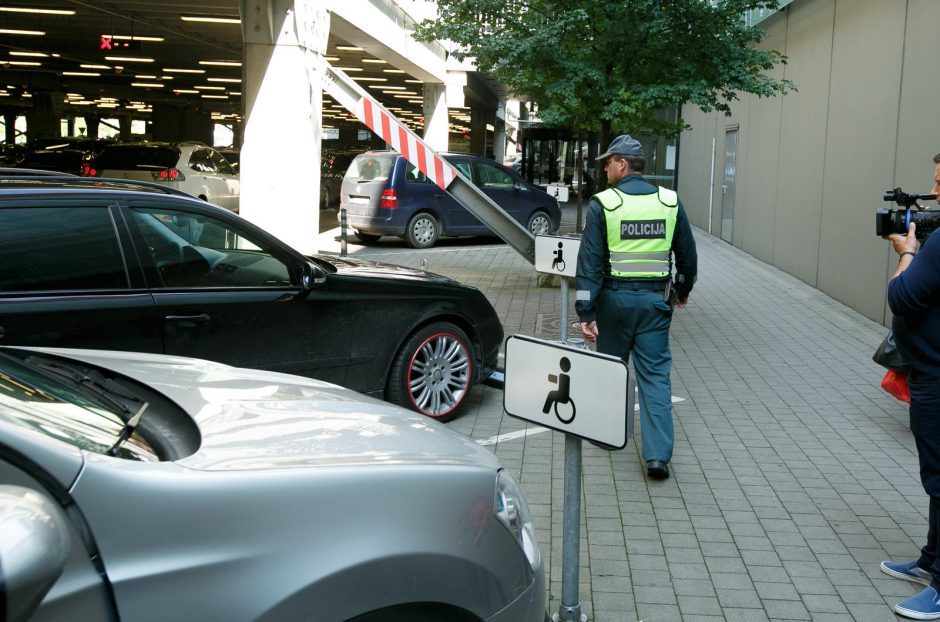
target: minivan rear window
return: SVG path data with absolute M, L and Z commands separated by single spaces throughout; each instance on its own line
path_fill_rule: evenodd
M 128 170 L 148 170 L 174 168 L 180 159 L 180 153 L 178 149 L 172 147 L 130 146 L 108 146 L 94 161 L 93 166 L 99 170 L 105 169 Z
M 346 173 L 343 180 L 362 181 L 386 181 L 390 175 L 397 154 L 380 155 L 368 154 L 361 154 L 354 159 Z

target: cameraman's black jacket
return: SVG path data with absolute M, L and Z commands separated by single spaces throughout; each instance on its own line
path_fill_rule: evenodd
M 888 283 L 888 303 L 894 315 L 892 328 L 899 349 L 910 364 L 913 378 L 926 377 L 933 378 L 940 382 L 940 229 L 933 232 L 925 239 L 913 261 L 906 270 Z

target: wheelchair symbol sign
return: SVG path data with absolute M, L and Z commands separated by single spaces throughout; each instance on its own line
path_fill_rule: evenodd
M 563 423 L 567 424 L 572 422 L 576 414 L 576 407 L 570 395 L 570 376 L 566 372 L 570 371 L 571 365 L 570 360 L 566 357 L 562 357 L 559 362 L 562 373 L 560 375 L 552 374 L 547 375 L 550 382 L 557 383 L 557 389 L 550 391 L 546 399 L 542 410 L 543 414 L 549 413 L 553 406 L 556 417 Z M 571 411 L 570 414 L 562 415 L 557 408 L 559 404 L 567 404 Z
M 580 238 L 561 236 L 537 235 L 535 241 L 535 267 L 538 272 L 574 277 L 576 273 L 576 266 L 580 243 Z
M 633 433 L 633 388 L 626 365 L 618 358 L 527 336 L 515 335 L 506 340 L 504 408 L 509 415 L 576 436 L 622 448 Z

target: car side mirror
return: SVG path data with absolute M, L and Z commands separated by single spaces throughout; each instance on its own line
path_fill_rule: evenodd
M 0 490 L 0 593 L 6 597 L 0 601 L 0 618 L 12 622 L 28 621 L 51 588 L 61 575 L 70 552 L 70 539 L 66 518 L 58 507 L 47 497 L 33 490 L 19 486 L 1 485 Z
M 317 286 L 326 282 L 326 277 L 324 272 L 315 264 L 311 262 L 306 262 L 303 272 L 301 285 L 304 290 L 310 290 Z

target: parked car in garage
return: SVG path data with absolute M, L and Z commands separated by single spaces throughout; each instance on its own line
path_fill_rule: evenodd
M 381 622 L 544 622 L 547 618 L 544 570 L 525 494 L 492 453 L 435 421 L 326 382 L 180 357 L 107 351 L 0 347 L 0 561 L 4 619 L 57 620 L 175 620 Z
M 16 166 L 21 168 L 47 170 L 62 172 L 74 175 L 80 175 L 83 170 L 83 164 L 87 164 L 88 161 L 82 151 L 74 149 L 41 149 L 27 154 Z
M 219 153 L 223 156 L 230 165 L 236 174 L 239 172 L 240 160 L 240 147 L 227 147 L 218 149 Z
M 148 181 L 180 190 L 190 195 L 238 213 L 240 193 L 240 180 L 232 165 L 215 149 L 199 142 L 162 143 L 158 142 L 132 142 L 114 144 L 104 149 L 83 173 L 87 176 Z
M 341 206 L 346 209 L 348 224 L 362 241 L 376 240 L 384 235 L 401 236 L 412 248 L 430 248 L 443 236 L 485 235 L 493 233 L 448 193 L 443 191 L 396 151 L 374 151 L 357 156 L 350 165 L 343 180 Z M 515 172 L 485 157 L 469 154 L 442 154 L 447 161 L 454 166 L 508 213 L 535 235 L 556 232 L 560 224 L 560 209 L 556 199 L 527 182 Z
M 326 380 L 379 397 L 444 421 L 455 416 L 473 384 L 488 378 L 495 369 L 504 331 L 492 306 L 479 290 L 429 272 L 351 258 L 317 255 L 305 256 L 238 216 L 164 186 L 137 182 L 64 177 L 0 178 L 0 344 L 93 348 L 187 355 L 239 366 L 291 373 Z
M 351 162 L 358 153 L 345 151 L 324 150 L 321 154 L 321 175 L 320 179 L 321 189 L 321 196 L 320 209 L 325 209 L 339 205 L 343 178 Z
M 115 143 L 113 139 L 77 137 L 64 137 L 55 139 L 49 138 L 39 139 L 29 142 L 22 158 L 17 162 L 16 166 L 22 168 L 54 170 L 75 175 L 81 175 L 92 159 L 98 155 L 105 147 Z

